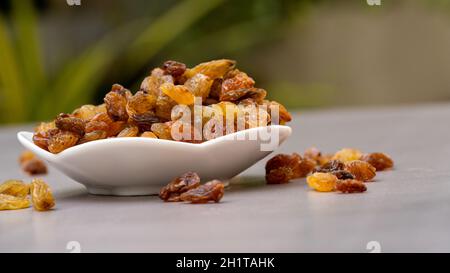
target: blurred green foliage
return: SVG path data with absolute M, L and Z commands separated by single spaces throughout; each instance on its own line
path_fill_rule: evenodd
M 150 68 L 158 65 L 166 58 L 178 59 L 192 65 L 198 62 L 214 58 L 223 57 L 259 43 L 267 41 L 271 34 L 278 33 L 284 22 L 290 20 L 292 14 L 304 8 L 312 1 L 270 0 L 229 1 L 221 0 L 193 0 L 173 1 L 165 11 L 152 16 L 144 16 L 135 18 L 112 28 L 103 36 L 66 61 L 60 63 L 57 68 L 50 71 L 45 65 L 46 56 L 44 56 L 42 47 L 44 42 L 58 43 L 55 41 L 43 41 L 39 31 L 42 12 L 37 11 L 34 1 L 28 0 L 9 1 L 10 7 L 6 13 L 0 14 L 0 58 L 2 65 L 0 72 L 0 99 L 0 123 L 8 123 L 49 119 L 61 112 L 69 112 L 82 104 L 99 102 L 113 82 L 119 82 L 135 90 Z

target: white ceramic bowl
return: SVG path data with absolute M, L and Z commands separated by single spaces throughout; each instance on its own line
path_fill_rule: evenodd
M 73 179 L 85 185 L 89 193 L 105 195 L 145 195 L 158 193 L 161 187 L 177 176 L 189 171 L 194 171 L 199 174 L 203 182 L 213 179 L 229 179 L 243 171 L 270 153 L 261 148 L 267 141 L 267 129 L 279 136 L 275 148 L 289 137 L 291 133 L 291 128 L 287 126 L 273 125 L 272 126 L 255 128 L 227 135 L 199 144 L 195 144 L 149 138 L 112 138 L 90 142 L 72 147 L 58 154 L 53 154 L 35 145 L 32 140 L 32 132 L 20 132 L 16 135 L 21 144 Z M 257 138 L 249 139 L 252 134 Z

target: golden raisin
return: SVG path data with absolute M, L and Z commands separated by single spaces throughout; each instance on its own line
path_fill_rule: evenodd
M 0 210 L 11 210 L 24 209 L 30 207 L 30 202 L 27 198 L 21 197 L 11 196 L 13 195 L 0 194 Z
M 181 194 L 179 198 L 182 201 L 187 201 L 194 204 L 205 203 L 212 201 L 216 203 L 220 201 L 224 194 L 224 186 L 222 182 L 218 180 L 213 180 Z
M 19 180 L 7 180 L 0 185 L 0 194 L 11 195 L 11 196 L 20 197 L 26 197 L 29 193 L 30 190 L 29 185 L 25 184 L 23 181 Z
M 265 167 L 266 171 L 266 180 L 268 184 L 279 184 L 288 183 L 292 179 L 299 178 L 303 170 L 300 164 L 301 164 L 302 158 L 297 154 L 295 153 L 291 155 L 283 154 L 279 154 L 273 157 L 267 162 Z
M 74 133 L 78 135 L 79 136 L 83 136 L 85 132 L 85 121 L 82 119 L 74 117 L 68 114 L 60 113 L 55 120 L 55 124 L 57 128 L 63 131 L 69 131 Z
M 192 94 L 186 86 L 182 85 L 174 85 L 170 83 L 166 83 L 160 86 L 160 88 L 163 93 L 172 99 L 177 103 L 179 104 L 190 105 L 194 104 L 194 100 L 195 98 L 194 94 Z
M 172 139 L 171 130 L 169 123 L 154 123 L 151 127 L 151 131 L 160 139 L 165 139 L 170 140 Z
M 131 93 L 121 85 L 115 84 L 110 92 L 105 96 L 104 100 L 106 107 L 107 112 L 110 117 L 115 121 L 125 121 L 129 118 L 126 110 L 127 100 L 131 95 Z
M 34 209 L 40 211 L 44 211 L 52 209 L 55 205 L 55 201 L 52 192 L 50 188 L 43 180 L 39 179 L 33 179 L 32 183 L 31 184 L 31 196 Z
M 178 198 L 181 194 L 199 186 L 200 184 L 200 178 L 197 173 L 193 172 L 187 172 L 171 181 L 170 183 L 161 189 L 159 196 L 162 200 L 172 202 L 177 201 L 182 201 Z
M 339 160 L 345 163 L 351 161 L 360 159 L 362 155 L 362 152 L 356 149 L 346 148 L 344 148 L 334 154 L 333 159 L 335 160 Z
M 78 142 L 78 144 L 81 144 L 93 141 L 107 138 L 107 132 L 105 131 L 100 130 L 96 131 L 93 131 L 85 134 Z
M 106 108 L 105 104 L 102 104 L 97 106 L 93 105 L 84 105 L 74 111 L 73 111 L 72 115 L 77 118 L 79 118 L 85 121 L 89 121 L 90 120 L 96 115 L 100 113 L 106 113 Z
M 19 163 L 22 164 L 27 161 L 32 159 L 36 157 L 34 153 L 28 150 L 26 150 L 22 152 L 19 157 Z
M 56 154 L 61 152 L 64 150 L 73 146 L 77 143 L 79 139 L 79 135 L 69 131 L 58 131 L 51 135 L 48 140 L 48 149 L 51 153 L 55 153 Z
M 233 76 L 224 80 L 222 84 L 222 88 L 221 93 L 226 93 L 232 90 L 247 89 L 254 87 L 255 83 L 255 81 L 245 73 L 240 71 L 237 71 Z
M 345 180 L 339 180 L 336 184 L 336 190 L 341 192 L 344 193 L 356 193 L 365 192 L 367 189 L 366 185 L 362 182 L 357 180 L 351 179 L 347 179 Z
M 137 126 L 132 125 L 128 125 L 116 136 L 119 137 L 134 137 L 138 136 L 139 130 Z
M 209 77 L 200 73 L 199 73 L 188 79 L 184 84 L 184 86 L 196 97 L 202 97 L 202 101 L 206 100 L 210 92 L 211 87 L 213 82 Z
M 362 156 L 361 160 L 367 162 L 374 167 L 375 167 L 376 171 L 381 171 L 383 170 L 392 168 L 394 164 L 393 160 L 387 155 L 383 153 L 371 153 Z
M 196 74 L 201 73 L 209 77 L 214 80 L 214 79 L 223 77 L 226 74 L 235 67 L 236 63 L 235 61 L 226 59 L 221 59 L 219 60 L 215 60 L 198 64 L 198 65 L 191 69 L 187 69 L 185 73 L 185 75 L 189 78 L 193 77 Z
M 309 186 L 317 191 L 322 192 L 327 192 L 334 191 L 335 189 L 336 183 L 338 179 L 337 178 L 337 177 L 332 174 L 328 173 L 323 173 L 317 172 L 307 177 L 307 183 Z
M 347 162 L 345 165 L 345 170 L 349 172 L 354 175 L 355 179 L 366 182 L 372 180 L 376 175 L 376 170 L 373 166 L 368 163 L 364 161 L 358 160 L 352 160 L 354 161 Z
M 233 102 L 249 98 L 253 99 L 256 101 L 262 101 L 266 97 L 267 93 L 264 89 L 258 88 L 242 88 L 244 89 L 230 90 L 226 92 L 222 92 L 220 96 L 220 101 L 231 101 Z
M 28 173 L 30 175 L 46 174 L 47 172 L 47 168 L 44 162 L 38 158 L 34 158 L 26 161 L 21 165 L 24 172 Z
M 339 160 L 331 160 L 326 163 L 325 164 L 318 167 L 313 171 L 318 172 L 327 173 L 344 170 L 345 166 L 345 164 Z
M 141 137 L 152 138 L 157 138 L 157 137 L 153 132 L 147 131 L 145 133 L 144 131 L 141 135 Z

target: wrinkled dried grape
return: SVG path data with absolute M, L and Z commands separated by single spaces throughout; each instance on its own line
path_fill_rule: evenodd
M 217 78 L 215 79 L 214 79 L 210 88 L 209 94 L 209 98 L 213 99 L 218 101 L 220 97 L 220 95 L 222 91 L 222 87 L 223 79 L 221 78 Z
M 141 90 L 146 92 L 155 96 L 158 96 L 160 93 L 159 87 L 164 83 L 174 83 L 174 78 L 170 75 L 166 75 L 163 69 L 159 68 L 154 68 L 156 69 L 153 69 L 150 76 L 146 77 L 142 83 L 140 88 Z
M 354 161 L 347 162 L 345 165 L 345 170 L 353 174 L 356 179 L 364 182 L 372 180 L 376 175 L 376 170 L 373 166 L 368 163 L 364 161 L 358 160 L 352 160 Z
M 32 152 L 28 150 L 26 150 L 22 152 L 19 157 L 19 163 L 22 164 L 29 160 L 36 158 L 36 155 Z
M 20 197 L 25 197 L 29 194 L 30 190 L 30 187 L 22 181 L 20 180 L 7 180 L 0 185 L 0 194 L 11 195 L 11 196 Z
M 68 114 L 62 114 L 64 113 L 60 114 L 59 114 L 55 120 L 55 124 L 57 128 L 63 131 L 69 131 L 74 133 L 78 135 L 79 136 L 83 136 L 85 131 L 85 121 L 79 118 L 74 117 Z
M 172 99 L 177 103 L 179 104 L 190 105 L 194 104 L 194 100 L 195 98 L 194 94 L 192 94 L 186 86 L 182 85 L 174 85 L 170 83 L 166 83 L 160 86 L 160 88 L 163 93 Z
M 30 175 L 46 174 L 47 172 L 47 168 L 44 162 L 36 157 L 25 162 L 21 165 L 24 172 L 28 173 Z
M 139 128 L 136 126 L 132 125 L 128 125 L 116 136 L 119 137 L 134 137 L 138 136 L 139 132 Z
M 102 104 L 97 106 L 93 105 L 84 105 L 74 111 L 73 111 L 72 115 L 77 118 L 83 119 L 84 121 L 88 121 L 90 120 L 96 115 L 100 113 L 106 113 L 106 108 L 105 104 Z
M 162 200 L 172 202 L 177 201 L 182 201 L 178 198 L 181 194 L 199 186 L 200 184 L 200 178 L 197 173 L 193 172 L 187 172 L 171 181 L 170 183 L 161 189 L 159 196 Z
M 54 121 L 50 122 L 41 122 L 36 128 L 35 126 L 34 132 L 36 133 L 40 133 L 42 134 L 48 132 L 49 130 L 56 129 L 56 126 Z
M 66 149 L 76 145 L 79 139 L 80 138 L 78 134 L 68 131 L 59 131 L 54 134 L 51 135 L 48 140 L 48 150 L 52 153 L 59 153 Z
M 371 153 L 362 156 L 361 160 L 367 162 L 374 167 L 375 167 L 376 171 L 381 171 L 383 170 L 392 168 L 394 164 L 393 160 L 387 155 L 383 153 Z
M 33 179 L 32 183 L 31 184 L 31 197 L 34 209 L 40 211 L 44 211 L 52 209 L 55 205 L 55 201 L 52 192 L 50 188 L 43 180 L 39 179 Z
M 153 138 L 157 138 L 157 137 L 153 132 L 147 131 L 145 132 L 143 132 L 140 137 Z
M 345 180 L 341 180 L 336 183 L 336 190 L 341 192 L 344 193 L 358 193 L 365 192 L 367 189 L 366 185 L 360 181 L 352 179 L 349 179 Z
M 334 175 L 340 180 L 353 179 L 355 178 L 353 174 L 347 171 L 341 170 L 337 171 L 334 171 L 330 173 Z
M 335 175 L 328 173 L 323 173 L 317 172 L 307 177 L 307 184 L 312 188 L 317 191 L 322 192 L 327 192 L 334 191 L 335 189 L 336 183 L 338 179 Z
M 264 98 L 265 98 L 267 93 L 264 89 L 256 88 L 243 88 L 245 89 L 230 90 L 226 92 L 222 92 L 220 96 L 220 100 L 223 101 L 231 101 L 233 102 L 249 98 L 251 98 L 257 101 L 261 101 L 262 102 Z
M 13 210 L 24 209 L 30 207 L 30 202 L 27 198 L 21 197 L 11 196 L 13 195 L 0 194 L 0 210 Z
M 131 93 L 121 85 L 115 84 L 110 92 L 106 95 L 104 99 L 108 115 L 115 121 L 125 121 L 129 118 L 126 110 L 127 100 L 131 95 Z
M 279 184 L 288 183 L 292 179 L 300 177 L 302 169 L 300 165 L 302 160 L 302 158 L 297 154 L 295 153 L 291 155 L 283 154 L 279 154 L 273 157 L 267 162 L 265 167 L 266 171 L 266 180 L 268 184 Z
M 81 144 L 93 141 L 107 138 L 108 136 L 107 132 L 102 130 L 97 130 L 99 131 L 93 131 L 85 134 L 78 142 L 78 144 Z
M 151 127 L 151 131 L 160 139 L 165 139 L 170 140 L 172 139 L 170 123 L 154 123 Z
M 186 70 L 186 65 L 183 63 L 175 61 L 169 60 L 170 61 L 166 61 L 163 65 L 163 69 L 165 73 L 171 75 L 176 78 L 182 75 L 183 75 Z
M 130 117 L 130 121 L 138 127 L 140 131 L 150 131 L 153 124 L 162 121 L 152 112 L 147 112 L 149 113 L 139 114 L 134 114 Z
M 276 109 L 278 109 L 278 123 L 282 125 L 292 120 L 292 116 L 291 115 L 283 105 L 275 101 L 268 101 L 264 100 L 262 103 L 263 106 L 264 104 L 267 108 L 270 115 L 271 116 L 273 116 Z
M 195 188 L 191 189 L 186 192 L 181 194 L 179 198 L 182 201 L 187 201 L 194 204 L 205 203 L 212 201 L 216 203 L 220 201 L 224 194 L 224 186 L 222 182 L 218 180 L 213 180 Z
M 158 96 L 156 104 L 156 116 L 160 118 L 162 122 L 163 121 L 167 121 L 172 119 L 171 118 L 172 108 L 177 105 L 177 102 L 172 99 L 168 96 L 163 93 L 162 93 Z
M 243 72 L 237 71 L 233 76 L 224 80 L 222 84 L 222 88 L 221 93 L 226 93 L 232 90 L 247 89 L 253 88 L 255 84 L 255 81 L 245 73 Z
M 192 77 L 196 74 L 201 73 L 211 78 L 212 79 L 220 78 L 222 77 L 235 67 L 236 63 L 235 61 L 226 59 L 222 59 L 218 60 L 215 60 L 199 64 L 193 68 L 191 69 L 187 69 L 185 73 L 185 74 L 188 78 Z
M 138 92 L 129 98 L 126 106 L 127 112 L 129 116 L 145 114 L 151 111 L 155 108 L 156 104 L 156 100 L 157 98 L 155 95 L 143 92 L 144 91 L 138 91 Z
M 345 166 L 346 165 L 342 162 L 338 160 L 331 160 L 329 161 L 323 165 L 315 169 L 315 172 L 319 172 L 326 173 L 344 170 Z
M 205 101 L 209 95 L 210 91 L 213 81 L 207 76 L 200 73 L 199 73 L 188 79 L 184 84 L 184 86 L 196 97 L 202 97 L 202 101 Z
M 362 155 L 362 152 L 356 149 L 346 148 L 344 148 L 334 154 L 333 159 L 338 160 L 339 160 L 345 163 L 351 161 L 360 159 Z

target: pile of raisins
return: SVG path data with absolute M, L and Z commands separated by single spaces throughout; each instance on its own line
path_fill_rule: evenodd
M 315 190 L 321 192 L 327 192 L 336 191 L 344 193 L 350 193 L 363 192 L 367 190 L 365 183 L 372 181 L 375 176 L 377 171 L 381 171 L 393 168 L 394 164 L 393 160 L 387 155 L 383 153 L 376 153 L 364 154 L 360 151 L 356 149 L 345 148 L 333 154 L 322 154 L 317 148 L 313 147 L 306 150 L 303 156 L 296 153 L 291 155 L 283 154 L 279 154 L 271 158 L 266 164 L 266 180 L 268 184 L 278 184 L 287 183 L 293 179 L 305 177 L 308 185 Z
M 224 115 L 225 106 L 235 106 L 235 125 L 233 131 L 271 124 L 272 109 L 278 109 L 278 122 L 282 124 L 291 121 L 292 117 L 285 107 L 274 101 L 265 100 L 267 92 L 263 89 L 255 87 L 255 81 L 245 73 L 235 68 L 236 62 L 232 60 L 222 59 L 202 63 L 192 68 L 188 68 L 185 64 L 174 61 L 167 61 L 159 68 L 153 69 L 148 77 L 143 80 L 139 90 L 135 94 L 119 84 L 114 84 L 109 92 L 105 95 L 103 104 L 97 106 L 93 105 L 83 105 L 70 114 L 63 113 L 58 115 L 54 121 L 42 123 L 35 128 L 33 140 L 36 145 L 55 154 L 76 145 L 107 138 L 120 137 L 144 137 L 174 140 L 171 133 L 174 122 L 180 119 L 178 115 L 173 115 L 172 111 L 175 106 L 182 105 L 192 108 L 197 97 L 202 97 L 202 113 L 213 113 L 220 109 Z M 248 109 L 252 106 L 259 107 L 258 117 L 268 121 L 262 125 L 248 117 Z M 199 139 L 193 140 L 192 136 L 176 140 L 195 143 L 199 143 L 215 137 L 215 135 L 206 137 L 201 133 Z M 213 115 L 203 114 L 201 122 L 202 128 L 213 118 L 218 118 Z M 237 116 L 244 116 L 244 126 L 238 126 Z M 222 134 L 229 132 L 224 130 Z

